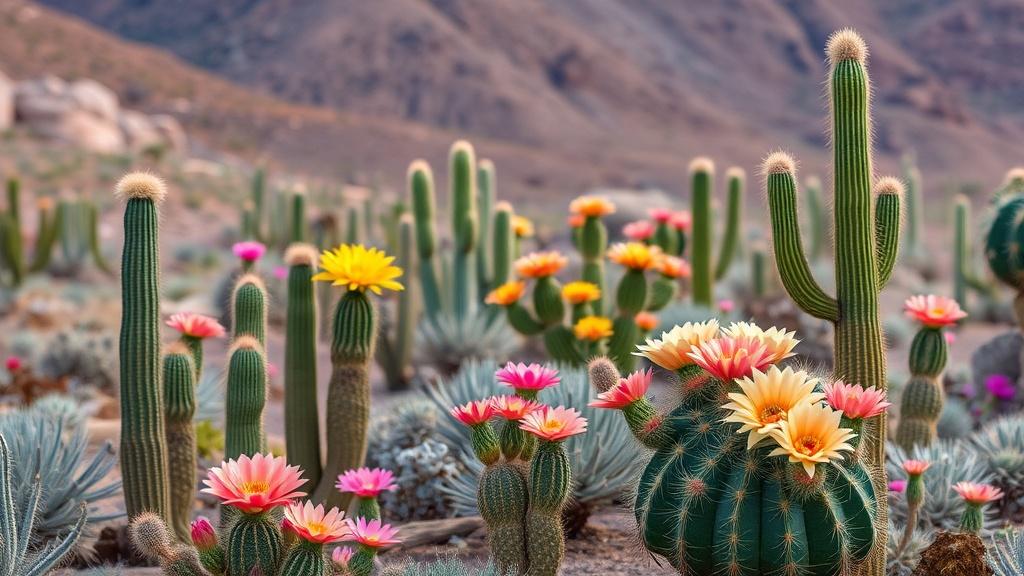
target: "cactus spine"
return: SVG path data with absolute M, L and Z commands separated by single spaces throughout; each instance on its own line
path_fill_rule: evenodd
M 873 198 L 870 142 L 869 85 L 865 64 L 866 48 L 861 38 L 852 30 L 842 30 L 829 38 L 828 51 L 830 63 L 830 97 L 834 162 L 834 230 L 837 297 L 828 296 L 813 278 L 801 242 L 797 209 L 794 161 L 782 152 L 769 155 L 764 164 L 777 265 L 785 288 L 797 305 L 811 315 L 832 322 L 835 328 L 835 371 L 838 378 L 867 387 L 886 388 L 884 349 L 879 317 L 878 294 L 891 275 L 898 245 L 901 184 L 892 178 L 879 181 Z M 868 422 L 863 435 L 866 451 L 865 460 L 874 472 L 875 493 L 886 494 L 884 474 L 885 413 Z M 887 511 L 883 497 L 879 502 L 879 541 L 885 541 Z M 868 574 L 882 574 L 885 555 L 877 552 L 866 569 Z
M 923 326 L 916 335 L 911 345 L 909 363 L 911 377 L 901 397 L 900 416 L 895 440 L 908 452 L 916 445 L 929 446 L 937 437 L 937 425 L 944 402 L 944 394 L 940 378 L 947 362 L 947 345 L 942 328 Z
M 129 518 L 148 510 L 166 519 L 170 519 L 170 493 L 168 485 L 168 454 L 165 436 L 162 384 L 160 366 L 160 311 L 158 217 L 157 206 L 167 192 L 162 181 L 148 174 L 134 173 L 123 177 L 117 186 L 117 195 L 126 200 L 124 220 L 124 247 L 122 259 L 122 314 L 119 351 L 120 367 L 121 429 L 120 453 L 126 509 Z
M 286 333 L 284 367 L 286 452 L 289 464 L 299 467 L 304 470 L 309 487 L 315 487 L 320 480 L 321 469 L 320 434 L 317 394 L 317 313 L 316 288 L 312 281 L 317 265 L 317 252 L 312 246 L 304 244 L 294 244 L 286 251 L 285 260 L 288 265 Z
M 188 543 L 190 536 L 190 526 L 195 499 L 197 458 L 196 453 L 196 439 L 192 421 L 195 411 L 195 369 L 190 351 L 182 342 L 175 342 L 168 347 L 163 359 L 163 372 L 166 436 L 168 451 L 171 515 L 171 527 L 180 541 Z
M 263 424 L 263 412 L 266 402 L 267 386 L 266 360 L 261 343 L 252 336 L 245 335 L 236 338 L 231 347 L 227 378 L 225 436 L 225 458 L 234 459 L 241 455 L 252 455 L 262 452 L 264 439 Z
M 712 308 L 714 301 L 714 283 L 725 276 L 738 249 L 745 175 L 740 168 L 731 168 L 727 173 L 729 191 L 725 232 L 716 264 L 712 252 L 714 238 L 712 200 L 714 165 L 710 158 L 698 157 L 691 162 L 690 169 L 692 187 L 691 208 L 693 220 L 691 245 L 692 281 L 693 303 Z

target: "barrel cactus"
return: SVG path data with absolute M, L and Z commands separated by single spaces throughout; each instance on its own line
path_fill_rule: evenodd
M 637 439 L 654 452 L 639 479 L 634 506 L 642 543 L 649 551 L 664 557 L 683 574 L 845 574 L 865 559 L 877 542 L 878 503 L 869 468 L 862 462 L 864 422 L 885 409 L 884 395 L 836 381 L 823 387 L 809 373 L 776 366 L 791 354 L 797 342 L 792 332 L 738 322 L 722 330 L 716 320 L 681 325 L 640 347 L 637 353 L 679 376 L 680 403 L 664 414 L 645 396 L 653 374 L 639 371 L 622 379 L 612 363 L 602 357 L 591 362 L 591 380 L 599 395 L 593 406 L 620 410 Z
M 1021 232 L 1021 223 L 1024 218 L 1024 168 L 1016 168 L 1007 173 L 1006 182 L 997 195 L 996 213 L 986 238 L 985 253 L 989 266 L 998 279 L 1018 292 L 1014 304 L 1019 327 L 1024 325 L 1024 261 L 1020 244 Z

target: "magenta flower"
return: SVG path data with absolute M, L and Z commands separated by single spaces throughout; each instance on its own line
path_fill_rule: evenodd
M 287 278 L 288 274 L 288 269 L 284 266 L 278 266 L 274 268 L 273 273 L 274 277 L 279 280 L 283 280 Z
M 266 253 L 266 247 L 262 243 L 254 241 L 243 241 L 233 245 L 232 250 L 236 257 L 246 262 L 252 263 L 260 259 Z
M 509 362 L 504 368 L 498 370 L 495 374 L 497 381 L 513 388 L 518 392 L 535 393 L 545 388 L 559 384 L 560 380 L 557 370 L 534 363 L 530 364 Z
M 215 529 L 207 518 L 203 516 L 199 516 L 191 523 L 190 532 L 191 539 L 196 548 L 201 551 L 206 551 L 212 549 L 217 546 L 217 535 Z
M 5 367 L 7 371 L 12 373 L 17 371 L 24 365 L 20 357 L 12 355 L 7 358 L 5 362 Z
M 654 208 L 649 211 L 650 217 L 654 220 L 659 223 L 669 223 L 672 219 L 674 215 L 670 209 L 660 208 Z
M 901 493 L 905 491 L 907 484 L 907 480 L 893 480 L 888 483 L 888 489 L 890 492 Z
M 394 491 L 399 487 L 394 482 L 394 476 L 391 471 L 380 468 L 371 469 L 363 467 L 361 468 L 347 471 L 338 477 L 336 488 L 343 493 L 352 493 L 359 497 L 367 498 L 376 497 L 383 491 Z
M 731 313 L 735 309 L 735 304 L 733 300 L 729 299 L 722 299 L 717 302 L 718 308 L 720 312 L 727 314 Z
M 1015 383 L 1007 376 L 1000 374 L 992 374 L 987 377 L 985 381 L 985 385 L 990 394 L 1001 400 L 1012 400 L 1016 394 Z

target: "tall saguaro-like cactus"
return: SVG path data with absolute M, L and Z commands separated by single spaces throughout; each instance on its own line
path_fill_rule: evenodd
M 714 303 L 714 283 L 726 275 L 739 246 L 739 239 L 745 175 L 742 169 L 734 167 L 727 170 L 728 190 L 726 225 L 721 248 L 715 261 L 712 248 L 714 241 L 712 193 L 713 189 L 714 164 L 709 158 L 697 157 L 690 163 L 692 185 L 691 208 L 693 221 L 691 249 L 692 279 L 693 302 L 710 308 Z
M 285 260 L 289 267 L 288 279 L 284 376 L 285 382 L 285 421 L 287 458 L 290 465 L 298 466 L 304 470 L 309 487 L 315 487 L 320 480 L 321 462 L 319 420 L 317 396 L 317 310 L 316 291 L 312 279 L 317 267 L 317 251 L 313 246 L 305 244 L 292 244 L 285 253 Z
M 160 359 L 160 308 L 158 220 L 158 205 L 166 195 L 166 188 L 163 182 L 154 176 L 143 173 L 134 173 L 121 178 L 115 193 L 126 201 L 124 220 L 124 247 L 122 259 L 122 317 L 119 348 L 120 366 L 121 432 L 120 453 L 126 509 L 129 518 L 148 510 L 170 521 L 170 495 L 168 483 L 168 453 L 166 444 Z
M 827 48 L 830 65 L 829 84 L 834 181 L 834 225 L 836 296 L 828 295 L 813 278 L 800 238 L 794 160 L 785 153 L 773 153 L 763 162 L 777 265 L 785 288 L 797 305 L 807 313 L 833 323 L 835 330 L 834 354 L 836 375 L 847 382 L 868 387 L 886 389 L 886 365 L 878 302 L 879 292 L 889 279 L 895 263 L 899 242 L 900 207 L 903 185 L 892 177 L 878 180 L 872 193 L 873 172 L 871 159 L 869 103 L 870 90 L 866 66 L 867 48 L 861 37 L 851 30 L 841 30 L 830 37 Z M 876 494 L 884 494 L 886 489 L 884 473 L 885 413 L 870 420 L 864 430 L 866 463 L 873 469 Z M 867 574 L 881 574 L 884 566 L 883 550 L 875 553 L 865 569 Z M 887 515 L 883 498 L 879 502 L 880 542 L 885 542 L 884 528 Z

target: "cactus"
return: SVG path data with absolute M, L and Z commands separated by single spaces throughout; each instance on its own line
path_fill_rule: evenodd
M 984 297 L 990 299 L 995 296 L 995 287 L 989 279 L 979 276 L 973 266 L 973 252 L 971 244 L 973 233 L 971 226 L 971 210 L 970 201 L 967 196 L 960 194 L 955 197 L 954 204 L 953 287 L 953 298 L 968 310 L 969 291 L 975 291 Z
M 776 261 L 784 287 L 798 306 L 811 315 L 833 323 L 835 332 L 834 352 L 836 373 L 839 378 L 867 387 L 886 389 L 885 357 L 878 305 L 879 290 L 889 281 L 896 259 L 899 237 L 901 182 L 889 177 L 876 182 L 873 199 L 871 187 L 872 174 L 870 145 L 869 84 L 865 63 L 867 51 L 862 39 L 852 30 L 842 30 L 829 38 L 831 129 L 834 157 L 834 243 L 837 297 L 829 296 L 814 280 L 801 243 L 797 206 L 794 161 L 784 153 L 772 153 L 764 163 Z M 869 421 L 869 430 L 865 435 L 866 461 L 873 471 L 875 493 L 886 494 L 884 475 L 885 413 Z M 879 542 L 886 542 L 887 513 L 884 497 L 879 503 Z M 880 573 L 885 560 L 878 553 L 871 561 L 871 574 Z
M 60 228 L 60 223 L 52 199 L 48 198 L 43 198 L 38 200 L 39 221 L 36 242 L 31 263 L 29 267 L 29 272 L 38 272 L 46 269 L 49 265 Z
M 697 157 L 690 163 L 692 186 L 691 206 L 693 221 L 691 245 L 692 283 L 693 303 L 709 307 L 714 304 L 714 283 L 725 276 L 738 249 L 745 174 L 740 168 L 731 168 L 727 171 L 728 189 L 727 224 L 716 264 L 712 257 L 713 231 L 712 199 L 714 164 L 709 158 Z
M 171 526 L 180 541 L 189 542 L 191 517 L 195 502 L 197 456 L 195 431 L 192 422 L 196 407 L 195 396 L 195 370 L 189 349 L 179 341 L 168 346 L 163 359 L 163 375 L 165 420 L 169 473 Z
M 88 201 L 83 201 L 83 208 L 87 222 L 87 233 L 89 250 L 95 264 L 99 270 L 106 274 L 113 274 L 113 271 L 107 262 L 102 252 L 99 230 L 99 214 L 95 203 Z
M 291 193 L 291 208 L 290 212 L 291 218 L 291 228 L 290 242 L 295 243 L 304 243 L 309 241 L 309 227 L 306 210 L 306 194 L 305 190 L 300 188 L 295 190 Z
M 986 238 L 985 254 L 990 268 L 997 278 L 1017 292 L 1014 305 L 1019 327 L 1024 327 L 1024 276 L 1020 272 L 1022 268 L 1022 260 L 1016 256 L 1020 253 L 1019 239 L 1021 223 L 1024 217 L 1024 168 L 1017 168 L 1010 171 L 1007 175 L 1005 184 L 996 196 L 997 202 L 996 213 Z
M 23 238 L 22 227 L 24 220 L 20 207 L 20 189 L 15 178 L 8 181 L 7 196 L 8 211 L 0 211 L 0 238 L 4 239 L 0 253 L 0 268 L 8 268 L 14 285 L 19 285 L 26 275 L 42 271 L 48 266 L 61 227 L 51 198 L 40 198 L 37 203 L 38 209 L 38 221 L 35 245 L 33 249 L 31 261 L 26 262 L 23 252 Z M 109 273 L 109 267 L 102 261 L 104 271 Z
M 526 521 L 527 549 L 529 560 L 529 576 L 557 576 L 565 551 L 564 532 L 562 528 L 562 512 L 568 498 L 572 480 L 568 457 L 561 442 L 540 439 L 530 467 L 529 489 L 530 503 Z
M 249 335 L 236 336 L 230 351 L 227 375 L 225 436 L 225 458 L 233 458 L 243 455 L 254 455 L 263 451 L 264 436 L 263 423 L 263 415 L 267 394 L 267 383 L 266 360 L 261 343 L 255 338 Z
M 438 244 L 435 220 L 436 205 L 433 176 L 430 166 L 424 161 L 418 160 L 411 164 L 408 171 L 408 182 L 413 210 L 416 236 L 416 245 L 420 261 L 418 265 L 419 281 L 422 292 L 423 301 L 428 318 L 435 318 L 443 308 L 439 272 L 435 256 Z
M 295 244 L 289 247 L 285 255 L 285 260 L 289 267 L 288 280 L 284 370 L 285 406 L 285 428 L 286 450 L 289 464 L 297 466 L 304 470 L 310 487 L 315 487 L 320 480 L 321 470 L 320 432 L 317 393 L 317 305 L 315 289 L 312 279 L 317 267 L 317 252 L 311 245 Z
M 266 212 L 265 202 L 266 196 L 266 171 L 262 168 L 257 168 L 252 175 L 251 188 L 250 186 L 252 207 L 251 212 L 251 230 L 252 234 L 251 238 L 262 242 L 266 242 L 267 238 L 263 229 L 263 225 Z
M 16 502 L 13 486 L 13 465 L 6 439 L 0 434 L 0 543 L 0 574 L 7 576 L 35 576 L 48 573 L 57 567 L 73 550 L 82 534 L 87 518 L 86 509 L 84 503 L 79 506 L 78 520 L 68 533 L 36 553 L 31 553 L 30 548 L 37 536 L 34 530 L 36 525 L 38 508 L 43 487 L 39 475 L 34 478 L 27 500 Z
M 238 279 L 232 294 L 232 337 L 236 340 L 243 336 L 250 336 L 256 339 L 261 345 L 265 347 L 267 315 L 267 294 L 265 285 L 260 277 L 254 274 L 245 274 Z
M 165 435 L 162 385 L 160 367 L 160 311 L 158 219 L 157 206 L 167 192 L 162 181 L 148 174 L 134 173 L 123 177 L 116 188 L 117 195 L 126 201 L 124 220 L 124 247 L 122 259 L 122 315 L 120 335 L 121 465 L 127 514 L 131 517 L 148 510 L 169 520 L 170 508 L 170 493 L 168 485 L 168 454 Z
M 808 257 L 811 262 L 816 262 L 824 256 L 829 246 L 829 241 L 827 231 L 827 221 L 826 208 L 822 196 L 822 187 L 821 180 L 816 176 L 809 176 L 805 182 L 804 192 L 807 214 L 807 223 L 809 230 L 810 242 L 808 250 Z
M 452 278 L 453 308 L 456 318 L 461 319 L 468 317 L 476 308 L 475 254 L 478 247 L 479 221 L 476 192 L 476 167 L 475 154 L 471 145 L 466 140 L 454 143 L 450 152 L 449 165 L 450 209 L 452 213 L 453 249 Z
M 476 177 L 477 199 L 477 206 L 479 214 L 479 240 L 476 252 L 478 289 L 478 294 L 487 294 L 494 285 L 494 273 L 492 255 L 495 251 L 493 230 L 495 214 L 496 189 L 495 170 L 494 163 L 488 159 L 481 159 L 478 164 Z
M 518 571 L 527 568 L 527 540 L 526 529 L 523 522 L 527 512 L 528 498 L 528 488 L 527 479 L 522 468 L 513 463 L 502 461 L 487 466 L 480 476 L 477 494 L 478 509 L 488 528 L 488 536 L 493 556 L 493 560 L 501 572 Z
M 410 286 L 405 290 L 400 292 L 395 300 L 394 313 L 385 317 L 381 327 L 376 358 L 378 364 L 384 370 L 389 389 L 400 390 L 408 388 L 413 375 L 412 358 L 416 324 L 416 293 L 415 286 Z M 414 234 L 412 217 L 404 214 L 398 222 L 398 243 L 396 247 L 396 265 L 403 270 L 410 270 L 413 264 L 414 252 Z
M 922 263 L 926 260 L 927 256 L 922 240 L 923 220 L 923 212 L 924 206 L 921 187 L 921 174 L 916 165 L 913 155 L 908 153 L 904 155 L 901 161 L 904 182 L 906 187 L 904 198 L 904 211 L 906 219 L 902 250 L 910 262 Z

